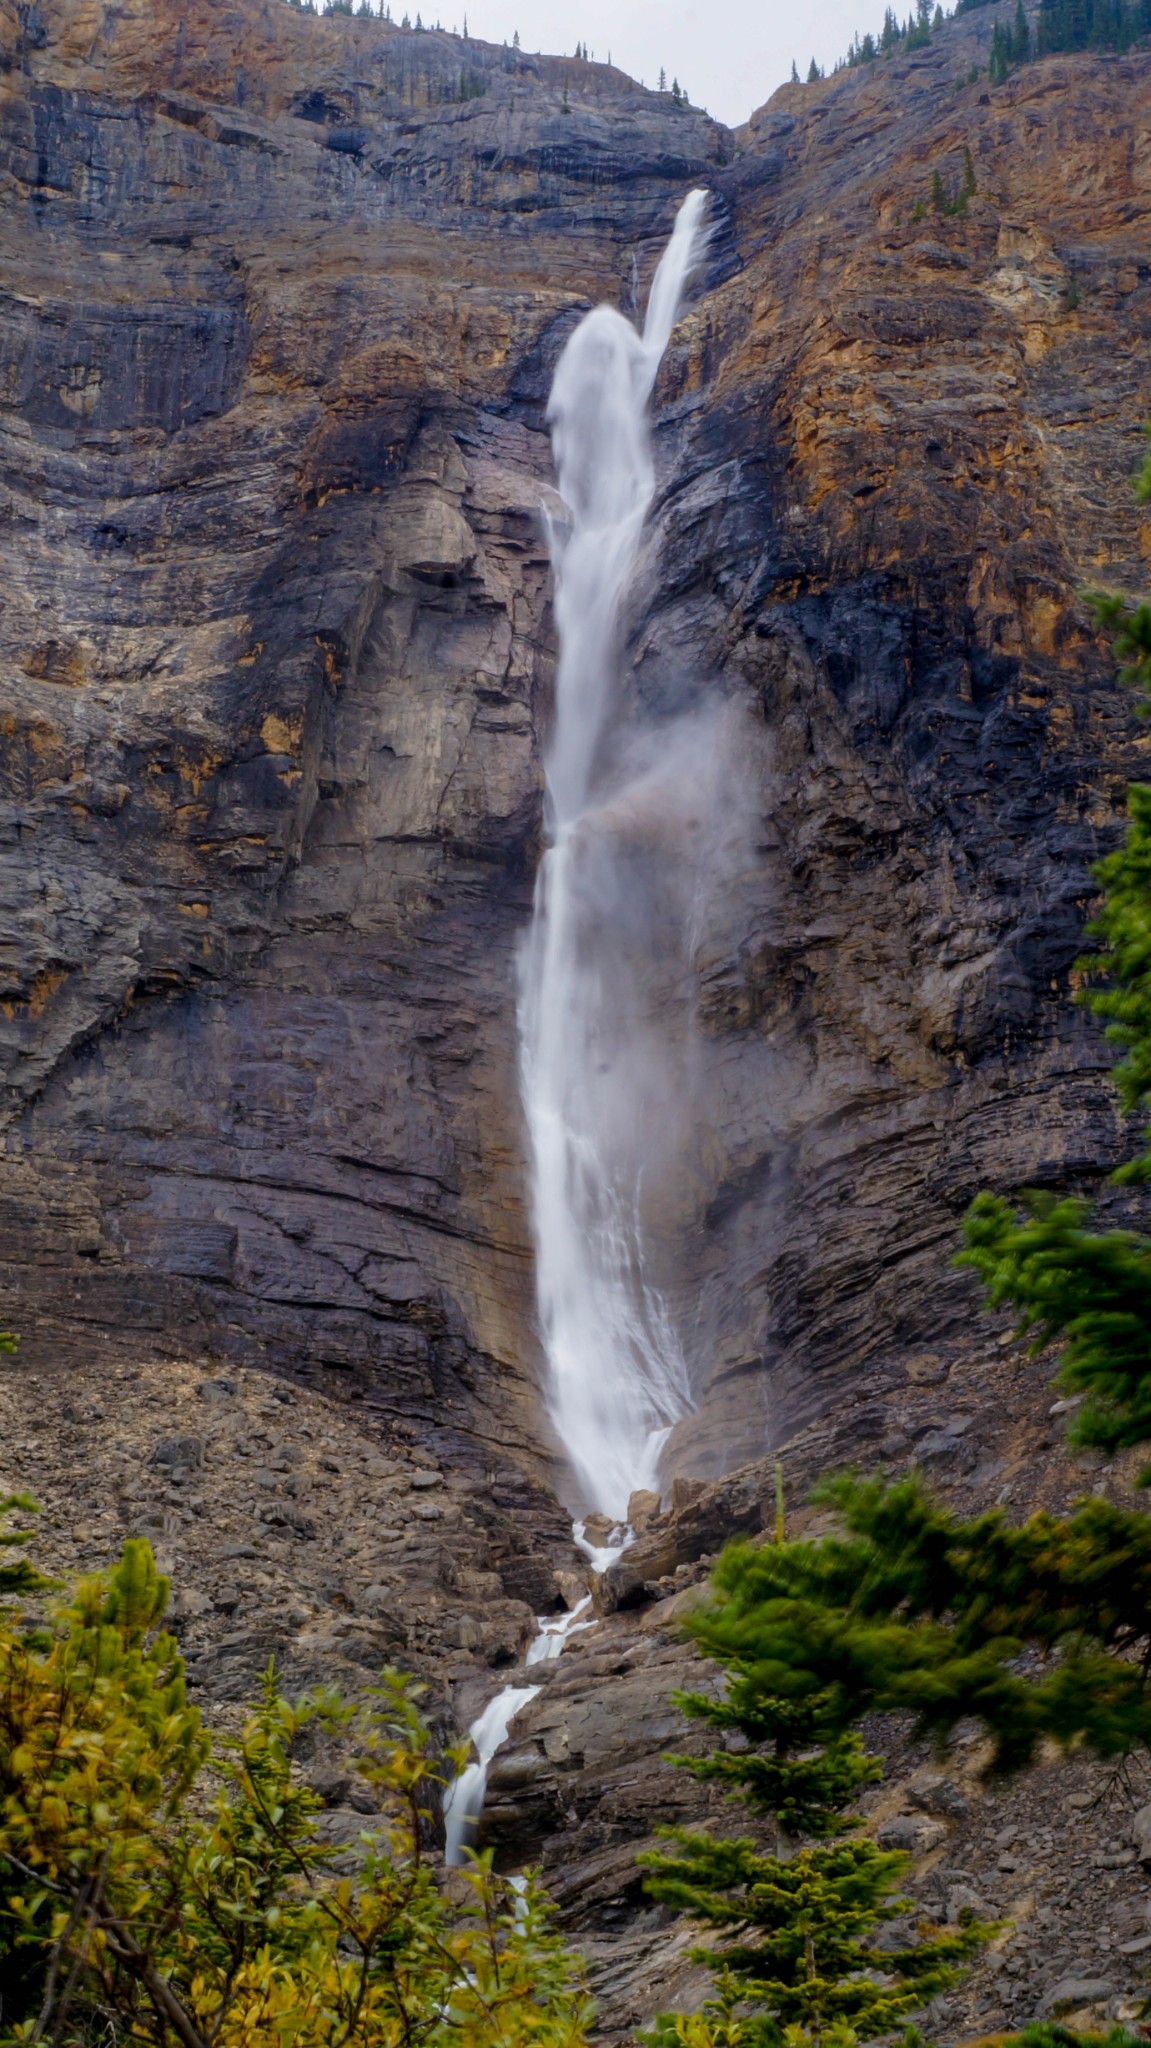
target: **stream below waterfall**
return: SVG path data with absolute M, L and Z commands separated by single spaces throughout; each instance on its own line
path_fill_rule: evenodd
M 465 1851 L 472 1847 L 482 1809 L 490 1764 L 508 1736 L 513 1719 L 541 1692 L 540 1684 L 512 1684 L 498 1692 L 469 1727 L 469 1735 L 477 1756 L 450 1785 L 444 1798 L 445 1860 L 449 1867 L 457 1867 L 464 1862 Z M 558 1659 L 571 1636 L 595 1625 L 588 1613 L 593 1600 L 590 1592 L 569 1611 L 559 1616 L 538 1616 L 538 1631 L 529 1646 L 524 1661 L 527 1669 Z M 594 1567 L 601 1570 L 621 1556 L 631 1537 L 631 1530 L 621 1532 L 621 1541 L 614 1546 L 595 1549 L 583 1542 L 580 1522 L 572 1531 L 578 1548 L 602 1561 Z

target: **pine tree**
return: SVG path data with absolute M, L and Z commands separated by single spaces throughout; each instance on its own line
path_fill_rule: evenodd
M 1151 7 L 1146 0 L 1041 0 L 1036 35 L 1036 53 L 1040 55 L 1053 51 L 1075 51 L 1090 48 L 1100 48 L 1124 51 L 1136 39 L 1151 33 Z
M 791 75 L 790 82 L 793 84 L 800 84 L 800 77 L 797 65 L 793 58 L 791 69 Z
M 695 2048 L 746 2040 L 748 2048 L 786 2048 L 888 2035 L 910 2012 L 953 1983 L 987 1931 L 977 1927 L 912 1930 L 894 1943 L 877 1939 L 882 1928 L 914 1910 L 896 1890 L 908 1858 L 879 1848 L 864 1835 L 851 1805 L 860 1790 L 881 1775 L 880 1766 L 836 1713 L 835 1683 L 803 1686 L 801 1644 L 776 1632 L 770 1612 L 758 1607 L 741 1646 L 732 1619 L 743 1572 L 764 1556 L 786 1553 L 795 1546 L 768 1545 L 761 1553 L 744 1546 L 726 1554 L 716 1574 L 714 1603 L 688 1624 L 701 1649 L 720 1663 L 727 1680 L 722 1699 L 696 1693 L 677 1697 L 683 1713 L 717 1733 L 718 1745 L 705 1756 L 672 1759 L 698 1779 L 742 1801 L 776 1836 L 772 1847 L 678 1827 L 664 1831 L 675 1849 L 641 1857 L 651 1895 L 699 1921 L 718 1938 L 694 1952 L 717 1976 L 717 1999 L 690 2028 L 670 2015 L 656 2024 L 655 2042 L 690 2041 Z
M 1009 1773 L 1030 1763 L 1044 1740 L 1085 1744 L 1100 1756 L 1118 1757 L 1151 1744 L 1151 1676 L 1133 1656 L 1146 1642 L 1151 1611 L 1151 1517 L 1091 1497 L 1066 1520 L 1040 1513 L 1014 1527 L 1000 1508 L 966 1521 L 934 1503 L 915 1475 L 892 1482 L 844 1478 L 819 1487 L 815 1498 L 835 1513 L 841 1530 L 822 1542 L 733 1549 L 718 1566 L 705 1646 L 720 1656 L 725 1644 L 771 1668 L 794 1705 L 826 1695 L 828 1740 L 875 1708 L 912 1714 L 923 1734 L 942 1738 L 967 1714 L 979 1715 L 995 1739 L 990 1770 Z
M 810 64 L 806 83 L 811 84 L 821 81 L 823 75 L 813 55 Z
M 518 29 L 513 32 L 513 40 L 512 45 L 513 49 L 518 50 L 520 49 L 520 38 Z
M 667 90 L 666 75 L 664 68 L 661 66 L 658 79 L 658 91 L 662 93 Z
M 48 1589 L 50 1583 L 25 1557 L 17 1555 L 5 1563 L 4 1552 L 22 1552 L 32 1540 L 32 1530 L 16 1530 L 0 1527 L 0 1616 L 9 1601 L 21 1602 Z M 26 1495 L 0 1496 L 0 1524 L 14 1514 L 28 1516 L 37 1513 L 36 1504 Z M 9 1348 L 0 1332 L 0 1349 Z

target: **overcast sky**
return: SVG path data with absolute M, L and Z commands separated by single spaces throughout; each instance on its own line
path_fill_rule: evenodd
M 736 0 L 466 0 L 469 33 L 487 41 L 508 42 L 518 28 L 523 49 L 557 53 L 573 52 L 577 41 L 585 42 L 594 58 L 612 61 L 653 87 L 663 66 L 669 83 L 677 76 L 692 100 L 732 126 L 742 121 L 790 76 L 793 59 L 805 77 L 812 55 L 826 68 L 844 54 L 855 33 L 881 27 L 884 0 Z M 465 0 L 430 0 L 424 19 L 441 19 L 444 28 L 462 27 Z M 895 0 L 900 17 L 910 11 L 911 0 Z M 399 19 L 406 0 L 392 0 L 393 17 Z

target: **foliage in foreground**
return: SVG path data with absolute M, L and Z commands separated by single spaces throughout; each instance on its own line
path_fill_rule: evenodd
M 1113 1758 L 1151 1744 L 1151 1691 L 1143 1660 L 1151 1614 L 1151 1518 L 1092 1497 L 1065 1520 L 1041 1513 L 1014 1527 L 999 1508 L 965 1521 L 936 1502 L 914 1474 L 894 1482 L 842 1478 L 822 1485 L 815 1498 L 838 1511 L 841 1529 L 821 1540 L 755 1547 L 744 1541 L 725 1550 L 713 1576 L 711 1602 L 693 1619 L 692 1632 L 704 1653 L 747 1674 L 742 1683 L 749 1703 L 760 1693 L 779 1694 L 798 1718 L 819 1706 L 827 1742 L 843 1741 L 863 1714 L 878 1709 L 910 1713 L 923 1733 L 942 1740 L 965 1716 L 979 1716 L 995 1739 L 990 1770 L 1010 1772 L 1030 1764 L 1045 1738 Z
M 9 1517 L 14 1514 L 29 1516 L 35 1513 L 35 1504 L 29 1497 L 22 1495 L 0 1496 L 0 1609 L 10 1601 L 23 1602 L 48 1589 L 49 1583 L 26 1556 L 21 1555 L 31 1539 L 31 1530 L 6 1526 Z
M 1146 2035 L 1132 2033 L 1118 2023 L 1108 2027 L 1105 2032 L 1082 2033 L 1054 2021 L 1033 2021 L 1017 2032 L 1001 2037 L 1001 2048 L 1145 2048 Z
M 550 1928 L 546 1901 L 531 1881 L 519 1900 L 481 1858 L 466 1875 L 467 1904 L 453 1911 L 421 1850 L 436 1773 L 409 1685 L 392 1673 L 359 1714 L 328 1695 L 289 1705 L 268 1672 L 259 1704 L 238 1740 L 212 1743 L 187 1697 L 177 1643 L 159 1628 L 168 1592 L 145 1542 L 129 1542 L 111 1575 L 82 1582 L 42 1630 L 31 1633 L 0 1617 L 0 2048 L 45 2041 L 71 2048 L 97 2041 L 159 2048 L 473 2048 L 580 2048 L 589 2014 L 577 1969 Z M 358 1769 L 376 1793 L 381 1815 L 366 1831 L 351 1875 L 321 1838 L 318 1799 L 292 1771 L 292 1747 L 306 1722 L 317 1717 L 359 1739 Z
M 928 1999 L 952 1985 L 988 1930 L 972 1925 L 946 1930 L 908 1922 L 915 1909 L 897 1890 L 909 1859 L 869 1841 L 851 1807 L 861 1788 L 881 1776 L 879 1762 L 866 1753 L 836 1690 L 834 1670 L 797 1671 L 806 1651 L 800 1632 L 785 1645 L 754 1589 L 749 1627 L 726 1626 L 725 1587 L 738 1595 L 756 1561 L 791 1557 L 797 1546 L 777 1543 L 756 1552 L 746 1545 L 726 1551 L 715 1576 L 712 1603 L 688 1625 L 704 1652 L 720 1664 L 727 1682 L 721 1698 L 694 1693 L 678 1697 L 683 1713 L 714 1731 L 717 1745 L 705 1756 L 673 1759 L 696 1778 L 714 1784 L 775 1825 L 776 1845 L 767 1853 L 753 1838 L 728 1839 L 684 1827 L 665 1831 L 675 1848 L 643 1857 L 649 1893 L 711 1929 L 718 1939 L 694 1951 L 717 1975 L 717 1995 L 699 2014 L 657 2021 L 651 2041 L 693 2048 L 798 2048 L 801 2042 L 843 2048 L 854 2041 L 887 2035 Z

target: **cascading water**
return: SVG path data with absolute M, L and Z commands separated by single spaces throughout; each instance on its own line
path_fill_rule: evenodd
M 656 1484 L 661 1449 L 671 1428 L 693 1405 L 682 1350 L 663 1296 L 649 1278 L 642 1217 L 643 1137 L 628 1072 L 616 1062 L 628 961 L 608 942 L 598 909 L 614 884 L 612 814 L 619 807 L 620 782 L 602 756 L 612 717 L 620 606 L 636 565 L 644 520 L 655 486 L 645 409 L 698 251 L 707 194 L 694 190 L 684 201 L 653 283 L 642 337 L 620 313 L 602 305 L 584 318 L 559 359 L 549 403 L 553 448 L 567 521 L 551 524 L 559 653 L 554 732 L 545 765 L 547 848 L 538 874 L 533 921 L 522 958 L 519 1014 L 522 1090 L 531 1146 L 538 1311 L 548 1366 L 547 1403 L 586 1504 L 622 1523 L 632 1491 Z
M 707 194 L 694 190 L 684 202 L 654 280 L 642 337 L 617 311 L 601 306 L 580 322 L 557 366 L 548 409 L 559 482 L 570 523 L 552 525 L 559 658 L 554 736 L 546 761 L 548 849 L 539 870 L 533 921 L 522 958 L 519 1015 L 522 1089 L 531 1142 L 538 1306 L 549 1366 L 548 1403 L 586 1503 L 618 1524 L 609 1543 L 595 1544 L 577 1521 L 574 1540 L 594 1571 L 607 1570 L 631 1536 L 623 1526 L 631 1492 L 656 1482 L 660 1451 L 670 1429 L 692 1407 L 686 1369 L 670 1313 L 647 1274 L 641 1206 L 643 1145 L 619 1144 L 622 1128 L 638 1121 L 631 1080 L 618 1074 L 611 1050 L 627 1027 L 626 965 L 597 911 L 613 892 L 621 795 L 659 806 L 668 795 L 648 768 L 631 779 L 604 772 L 600 757 L 610 725 L 619 609 L 634 569 L 654 481 L 645 410 L 698 247 Z M 490 1763 L 538 1686 L 511 1685 L 491 1700 L 469 1729 L 477 1754 L 450 1788 L 445 1803 L 446 1861 L 462 1863 L 481 1813 Z M 570 1636 L 592 1626 L 590 1594 L 563 1617 L 542 1617 L 525 1665 L 536 1668 L 558 1658 Z
M 490 1763 L 505 1741 L 515 1716 L 539 1694 L 539 1685 L 507 1686 L 489 1702 L 470 1727 L 469 1736 L 477 1752 L 475 1761 L 469 1763 L 449 1787 L 444 1802 L 445 1860 L 451 1868 L 463 1863 L 465 1850 L 470 1849 L 482 1807 Z M 591 1603 L 590 1594 L 567 1613 L 557 1618 L 539 1617 L 539 1631 L 528 1649 L 525 1661 L 528 1668 L 552 1661 L 561 1654 L 569 1635 L 592 1625 L 584 1616 Z
M 486 1707 L 468 1731 L 477 1752 L 476 1760 L 468 1765 L 449 1787 L 444 1803 L 445 1841 L 445 1859 L 450 1868 L 460 1865 L 482 1808 L 488 1771 L 492 1759 L 505 1740 L 514 1716 L 540 1691 L 538 1686 L 505 1687 Z

